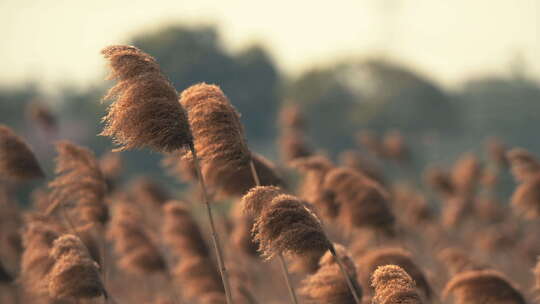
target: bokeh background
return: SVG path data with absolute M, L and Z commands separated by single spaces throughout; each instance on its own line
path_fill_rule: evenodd
M 520 146 L 540 155 L 540 20 L 540 2 L 533 0 L 463 0 L 445 1 L 423 0 L 291 1 L 205 0 L 193 1 L 165 0 L 147 1 L 119 0 L 115 1 L 1 0 L 0 5 L 0 123 L 9 125 L 29 141 L 43 166 L 51 173 L 55 155 L 53 141 L 62 138 L 89 147 L 99 155 L 113 148 L 110 139 L 98 136 L 106 105 L 99 101 L 112 83 L 105 81 L 105 62 L 99 52 L 109 44 L 132 44 L 154 56 L 179 91 L 200 81 L 219 84 L 241 113 L 251 148 L 272 159 L 277 159 L 276 136 L 278 131 L 277 116 L 281 105 L 299 104 L 309 124 L 309 140 L 313 146 L 333 157 L 344 149 L 356 147 L 355 134 L 362 129 L 378 134 L 397 129 L 404 135 L 414 155 L 413 170 L 423 170 L 423 164 L 434 163 L 449 164 L 465 151 L 481 153 L 486 137 L 495 136 L 510 146 Z M 159 179 L 167 179 L 159 166 L 160 156 L 146 151 L 124 152 L 126 177 L 143 173 Z M 58 133 L 36 132 L 36 127 L 27 119 L 29 103 L 45 103 L 57 117 Z

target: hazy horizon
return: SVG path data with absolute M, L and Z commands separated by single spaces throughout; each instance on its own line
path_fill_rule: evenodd
M 216 24 L 227 48 L 235 49 L 254 43 L 262 43 L 269 51 L 282 71 L 294 75 L 312 66 L 328 63 L 349 57 L 359 57 L 369 55 L 384 56 L 419 71 L 444 85 L 454 85 L 468 78 L 486 74 L 506 74 L 512 62 L 519 58 L 526 62 L 526 72 L 536 79 L 540 78 L 539 2 L 532 0 L 500 1 L 470 1 L 460 0 L 449 3 L 441 1 L 421 0 L 410 2 L 387 0 L 320 2 L 286 2 L 258 3 L 243 0 L 227 1 L 204 0 L 195 2 L 163 1 L 146 2 L 121 0 L 115 1 L 3 0 L 0 4 L 0 31 L 4 40 L 0 55 L 4 74 L 0 76 L 0 85 L 11 85 L 27 81 L 36 81 L 49 90 L 61 84 L 89 85 L 102 77 L 104 62 L 99 54 L 100 49 L 109 44 L 125 43 L 134 34 L 155 29 L 168 24 Z

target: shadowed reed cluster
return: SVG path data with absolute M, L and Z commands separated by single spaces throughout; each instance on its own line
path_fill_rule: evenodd
M 44 174 L 36 158 L 25 141 L 6 126 L 0 124 L 0 173 L 4 176 L 2 179 L 6 178 L 10 180 L 19 181 L 24 181 L 44 177 Z
M 102 50 L 103 56 L 109 60 L 110 72 L 109 79 L 117 80 L 116 86 L 112 87 L 104 98 L 106 100 L 114 100 L 108 109 L 108 114 L 104 117 L 105 127 L 101 135 L 111 137 L 119 146 L 118 150 L 123 150 L 146 147 L 159 152 L 170 152 L 184 148 L 192 144 L 192 138 L 185 111 L 178 102 L 178 94 L 173 86 L 161 71 L 158 64 L 154 58 L 138 49 L 131 46 L 116 45 L 108 47 Z
M 52 201 L 46 213 L 51 213 L 54 209 L 60 205 L 65 205 L 71 202 L 75 203 L 82 220 L 93 223 L 99 223 L 104 224 L 108 219 L 108 208 L 104 201 L 107 189 L 107 183 L 100 169 L 99 164 L 94 155 L 90 150 L 76 145 L 67 141 L 58 142 L 56 146 L 58 153 L 57 161 L 55 172 L 57 176 L 49 185 L 52 190 L 51 194 Z

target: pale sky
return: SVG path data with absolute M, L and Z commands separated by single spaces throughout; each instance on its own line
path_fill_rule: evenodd
M 126 42 L 134 33 L 173 23 L 213 23 L 218 25 L 226 46 L 232 50 L 259 41 L 266 45 L 282 71 L 294 75 L 314 65 L 324 64 L 348 57 L 358 57 L 376 54 L 381 50 L 387 56 L 416 69 L 445 85 L 454 85 L 468 78 L 489 73 L 506 73 L 511 62 L 519 55 L 525 60 L 529 74 L 540 80 L 540 0 L 384 0 L 328 1 L 324 0 L 298 1 L 212 0 L 160 0 L 146 1 L 124 0 L 0 0 L 0 86 L 34 79 L 49 89 L 64 83 L 91 84 L 103 78 L 104 62 L 99 53 L 104 46 Z

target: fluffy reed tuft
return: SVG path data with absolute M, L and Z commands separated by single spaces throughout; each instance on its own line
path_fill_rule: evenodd
M 375 291 L 375 294 L 373 298 L 373 303 L 382 304 L 421 304 L 423 302 L 420 296 L 417 292 L 414 280 L 410 277 L 408 273 L 398 266 L 394 265 L 385 265 L 377 268 L 372 275 L 371 284 Z
M 456 192 L 456 188 L 451 178 L 449 173 L 445 170 L 441 168 L 437 167 L 429 167 L 424 173 L 424 181 L 436 192 L 443 197 L 446 198 L 453 196 Z
M 194 139 L 194 148 L 201 161 L 201 168 L 204 179 L 210 186 L 218 188 L 223 182 L 231 180 L 240 171 L 249 170 L 249 164 L 251 156 L 246 144 L 243 130 L 238 113 L 218 86 L 201 83 L 192 86 L 182 92 L 180 102 L 187 112 Z
M 325 219 L 332 220 L 336 218 L 339 212 L 339 206 L 334 200 L 334 195 L 332 192 L 324 190 L 323 185 L 324 179 L 327 173 L 334 167 L 331 161 L 327 157 L 320 155 L 315 155 L 310 157 L 299 159 L 293 162 L 292 165 L 304 175 L 300 188 L 300 197 L 315 206 L 319 214 Z
M 443 292 L 443 298 L 447 299 L 451 293 L 454 298 L 454 303 L 458 304 L 475 303 L 508 304 L 525 304 L 526 302 L 520 292 L 499 272 L 492 270 L 472 270 L 459 273 L 452 278 L 446 285 Z
M 356 302 L 341 271 L 332 254 L 328 250 L 321 259 L 320 264 L 320 268 L 313 274 L 302 281 L 302 286 L 299 291 L 301 295 L 305 297 L 307 303 L 318 303 L 323 304 L 328 303 L 355 304 Z M 353 278 L 353 285 L 358 295 L 361 297 L 362 291 L 355 279 L 356 275 L 356 268 L 352 260 L 343 246 L 339 245 L 335 245 L 336 250 L 346 269 L 349 276 Z
M 528 178 L 523 182 L 519 184 L 512 195 L 511 200 L 512 207 L 521 215 L 528 219 L 534 219 L 540 217 L 540 174 L 533 177 Z
M 126 203 L 117 203 L 114 209 L 112 220 L 109 227 L 108 237 L 114 240 L 114 247 L 116 254 L 120 257 L 119 266 L 130 273 L 137 274 L 146 274 L 166 271 L 166 263 L 158 248 L 152 241 L 150 237 L 147 233 L 140 225 L 140 220 Z
M 105 223 L 109 218 L 108 208 L 104 201 L 107 188 L 106 181 L 100 169 L 99 164 L 94 155 L 90 150 L 76 145 L 67 141 L 63 141 L 56 144 L 58 154 L 55 172 L 58 176 L 48 185 L 53 189 L 51 193 L 52 202 L 46 213 L 51 213 L 57 206 L 71 202 L 75 202 L 82 220 L 92 223 Z
M 404 249 L 398 248 L 382 248 L 371 250 L 357 259 L 360 276 L 360 281 L 363 286 L 370 286 L 370 276 L 379 267 L 387 265 L 397 265 L 409 274 L 415 282 L 416 286 L 421 290 L 425 298 L 430 299 L 433 293 L 432 289 L 423 272 L 416 264 L 413 260 L 412 254 Z M 373 294 L 374 290 L 372 289 L 366 290 L 368 294 Z
M 179 280 L 180 285 L 184 295 L 189 299 L 198 299 L 209 294 L 218 293 L 224 295 L 223 285 L 219 275 L 214 264 L 205 257 L 197 256 L 188 256 L 182 258 L 174 270 L 174 274 Z
M 279 143 L 280 157 L 283 163 L 288 164 L 293 161 L 302 158 L 311 156 L 314 153 L 306 141 L 303 134 L 296 130 L 287 130 L 283 131 L 279 138 Z
M 324 190 L 330 192 L 340 207 L 339 215 L 343 224 L 349 229 L 363 227 L 370 228 L 389 233 L 393 233 L 395 219 L 388 202 L 388 195 L 384 189 L 378 184 L 360 173 L 348 168 L 336 168 L 329 171 L 325 177 L 323 186 Z
M 0 173 L 8 179 L 18 181 L 23 181 L 40 178 L 44 178 L 44 174 L 35 156 L 25 141 L 17 135 L 7 126 L 0 124 Z
M 35 102 L 28 103 L 26 109 L 26 114 L 28 119 L 33 122 L 39 127 L 48 132 L 56 132 L 58 127 L 56 118 L 49 108 L 45 104 L 41 102 L 37 102 L 33 101 Z
M 108 114 L 104 117 L 105 127 L 100 135 L 112 137 L 119 146 L 118 151 L 146 147 L 159 152 L 169 152 L 181 149 L 191 145 L 193 141 L 185 112 L 179 103 L 177 91 L 161 71 L 158 64 L 154 58 L 133 46 L 117 45 L 108 47 L 102 50 L 103 56 L 108 59 L 111 72 L 108 78 L 118 80 L 117 84 L 112 88 L 104 98 L 106 100 L 114 100 L 108 109 Z
M 321 224 L 314 214 L 310 211 L 302 201 L 291 195 L 282 194 L 273 198 L 271 202 L 267 202 L 267 206 L 263 207 L 262 211 L 255 221 L 253 228 L 253 239 L 259 242 L 259 250 L 264 258 L 269 259 L 278 254 L 284 254 L 300 255 L 316 251 L 322 251 L 329 248 L 330 244 L 322 229 Z
M 169 200 L 171 196 L 164 187 L 155 181 L 147 177 L 138 177 L 134 179 L 130 186 L 130 192 L 135 201 L 143 205 L 150 206 L 153 208 L 160 208 Z
M 455 162 L 451 172 L 451 176 L 452 182 L 455 187 L 455 189 L 459 195 L 465 196 L 473 194 L 481 175 L 481 168 L 480 163 L 478 159 L 474 154 L 470 153 L 465 153 Z
M 163 221 L 162 232 L 164 243 L 176 253 L 177 253 L 181 256 L 210 256 L 209 249 L 194 218 L 191 215 L 188 209 L 180 202 L 170 201 L 163 206 L 164 216 Z
M 506 155 L 509 161 L 511 166 L 511 170 L 514 177 L 517 181 L 522 182 L 527 180 L 540 174 L 540 163 L 535 156 L 526 150 L 521 148 L 515 148 L 508 151 Z
M 60 236 L 61 228 L 57 225 L 48 222 L 42 218 L 28 217 L 24 232 L 22 238 L 24 250 L 21 259 L 21 266 L 20 281 L 28 292 L 35 296 L 48 294 L 48 287 L 46 277 L 54 265 L 54 259 L 48 254 L 53 245 L 53 241 Z
M 481 270 L 487 268 L 480 264 L 475 261 L 467 254 L 463 251 L 457 248 L 452 247 L 448 247 L 441 250 L 437 253 L 437 259 L 443 264 L 447 271 L 450 275 L 454 275 L 458 273 L 470 270 Z
M 92 260 L 88 251 L 82 241 L 74 235 L 66 234 L 56 239 L 50 252 L 50 256 L 54 260 L 54 264 L 48 276 L 48 287 L 50 296 L 55 299 L 70 298 L 79 299 L 99 297 L 106 294 L 105 290 L 100 278 L 98 266 L 96 262 Z

